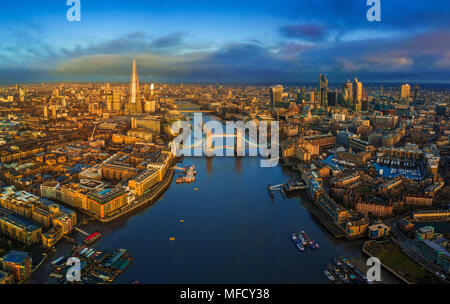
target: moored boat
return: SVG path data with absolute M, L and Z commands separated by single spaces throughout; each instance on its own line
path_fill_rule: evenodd
M 303 237 L 302 233 L 298 233 L 298 238 L 302 244 L 303 246 L 307 246 L 308 244 L 308 243 L 304 237 Z
M 303 252 L 304 250 L 304 248 L 298 239 L 295 233 L 292 233 L 291 236 L 291 240 L 293 241 L 297 248 L 298 249 Z

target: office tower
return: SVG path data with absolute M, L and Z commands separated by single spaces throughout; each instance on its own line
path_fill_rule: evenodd
M 25 94 L 25 92 L 23 88 L 20 88 L 19 90 L 19 94 L 20 102 L 24 102 Z
M 329 92 L 327 93 L 328 103 L 329 106 L 335 106 L 337 105 L 339 100 L 340 100 L 341 96 L 340 96 L 341 94 L 336 91 L 332 91 L 334 92 Z
M 113 107 L 113 95 L 111 91 L 109 91 L 106 96 L 106 101 L 107 109 L 108 111 L 112 111 Z
M 353 85 L 348 79 L 348 81 L 343 87 L 343 98 L 342 96 L 344 106 L 350 106 L 348 105 L 352 104 L 353 98 Z
M 154 94 L 154 84 L 152 83 L 150 87 L 150 95 L 153 96 Z
M 148 98 L 150 94 L 150 88 L 149 84 L 145 84 L 144 87 L 144 98 Z
M 382 84 L 380 88 L 380 95 L 383 95 L 384 93 L 384 85 Z
M 357 78 L 354 79 L 353 88 L 353 98 L 356 103 L 361 101 L 362 99 L 363 91 L 363 87 L 361 82 L 359 82 Z
M 446 116 L 447 110 L 447 104 L 436 104 L 435 109 L 436 115 L 439 116 Z
M 121 94 L 119 90 L 113 90 L 113 111 L 119 112 L 121 109 Z
M 310 91 L 309 94 L 310 97 L 309 100 L 310 103 L 315 103 L 316 98 L 315 93 L 317 92 L 313 91 Z
M 403 99 L 408 99 L 410 95 L 410 86 L 409 84 L 405 84 L 401 86 L 401 96 L 399 96 Z
M 96 109 L 95 108 L 95 104 L 91 102 L 90 104 L 89 102 L 88 109 L 90 114 L 93 114 L 94 113 Z
M 130 115 L 134 115 L 142 113 L 142 106 L 140 97 L 139 86 L 139 81 L 137 69 L 136 64 L 136 60 L 133 60 L 133 65 L 131 78 L 129 96 L 129 111 Z
M 46 104 L 43 109 L 43 113 L 44 119 L 48 119 L 48 107 Z
M 278 85 L 270 87 L 270 107 L 273 108 L 276 103 L 282 101 L 283 89 L 284 88 L 280 85 Z
M 328 81 L 326 75 L 322 75 L 322 73 L 319 77 L 319 88 L 318 92 L 319 94 L 318 98 L 321 106 L 323 107 L 327 107 L 328 105 Z
M 420 88 L 418 84 L 416 84 L 414 90 L 414 101 L 418 100 L 419 96 L 419 90 Z
M 355 102 L 355 112 L 359 112 L 362 111 L 363 103 L 362 99 L 360 100 Z
M 52 118 L 55 119 L 57 118 L 57 115 L 56 110 L 57 110 L 55 105 L 53 105 L 51 106 Z

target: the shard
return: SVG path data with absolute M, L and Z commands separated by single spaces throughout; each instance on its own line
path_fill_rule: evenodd
M 131 115 L 134 115 L 142 113 L 142 107 L 139 89 L 139 79 L 136 64 L 136 60 L 133 60 L 133 65 L 131 79 L 129 97 L 129 111 Z

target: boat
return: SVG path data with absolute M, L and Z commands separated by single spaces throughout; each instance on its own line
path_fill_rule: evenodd
M 341 274 L 340 276 L 339 274 L 339 279 L 345 284 L 350 284 L 350 280 L 347 278 L 348 277 Z
M 93 243 L 98 240 L 98 239 L 102 237 L 102 234 L 98 232 L 95 232 L 85 238 L 84 239 L 83 241 L 84 243 L 89 245 Z
M 63 260 L 67 258 L 66 256 L 62 256 L 58 258 L 51 262 L 51 265 L 56 266 L 54 265 L 59 265 Z
M 52 273 L 48 276 L 53 277 L 59 279 L 65 278 L 64 277 L 64 275 L 55 273 Z
M 309 246 L 311 242 L 311 240 L 308 235 L 307 235 L 305 231 L 302 231 L 301 233 L 304 238 L 306 241 Z
M 186 182 L 185 181 L 185 179 L 183 175 L 181 173 L 176 180 L 177 185 L 178 184 Z
M 302 245 L 307 246 L 308 244 L 308 243 L 304 237 L 303 237 L 302 233 L 298 233 L 298 238 L 302 244 Z
M 333 262 L 338 266 L 342 266 L 342 264 L 340 260 L 336 258 L 332 260 L 334 261 Z
M 292 233 L 291 236 L 291 238 L 294 243 L 298 249 L 302 252 L 303 252 L 305 248 L 302 245 L 298 239 L 295 233 Z
M 310 244 L 310 247 L 313 249 L 319 249 L 319 247 L 318 243 L 316 243 L 313 239 Z
M 333 282 L 335 282 L 336 279 L 335 278 L 329 271 L 325 270 L 323 272 L 324 274 L 327 278 L 328 279 Z
M 313 249 L 317 249 L 316 248 L 314 241 L 310 239 L 310 238 L 306 233 L 305 231 L 302 231 L 302 234 L 307 243 L 309 247 L 309 248 Z

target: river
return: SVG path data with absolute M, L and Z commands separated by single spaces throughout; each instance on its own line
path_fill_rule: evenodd
M 92 246 L 100 249 L 127 248 L 134 261 L 115 282 L 120 283 L 130 283 L 136 280 L 142 283 L 328 283 L 322 272 L 335 256 L 346 256 L 355 258 L 363 264 L 364 258 L 361 252 L 362 241 L 350 242 L 336 239 L 323 228 L 302 204 L 303 197 L 284 198 L 280 193 L 275 193 L 272 200 L 266 188 L 269 183 L 273 185 L 287 181 L 292 172 L 280 166 L 261 169 L 259 157 L 217 157 L 210 159 L 203 157 L 188 157 L 179 166 L 195 165 L 197 173 L 196 180 L 193 184 L 176 184 L 174 179 L 170 187 L 156 203 L 134 214 L 107 225 L 92 223 L 84 225 L 80 228 L 90 232 L 98 229 L 104 236 Z M 290 233 L 304 230 L 321 245 L 319 250 L 307 249 L 302 253 L 297 250 L 290 238 Z M 30 279 L 30 283 L 44 283 L 47 279 L 52 267 L 47 263 Z M 70 252 L 70 247 L 64 239 L 57 247 L 57 252 L 51 259 Z M 382 276 L 386 282 L 398 282 L 383 271 Z M 74 231 L 73 236 L 81 241 L 82 235 Z

